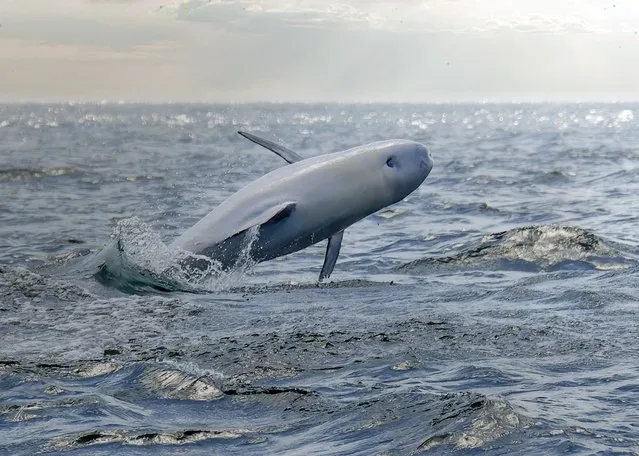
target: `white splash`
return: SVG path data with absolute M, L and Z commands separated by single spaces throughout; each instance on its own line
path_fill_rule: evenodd
M 620 112 L 617 116 L 617 121 L 620 122 L 629 122 L 633 120 L 634 118 L 633 111 L 628 109 L 625 109 Z
M 157 285 L 191 291 L 219 291 L 233 287 L 242 282 L 243 278 L 251 271 L 255 264 L 250 254 L 252 246 L 258 236 L 258 227 L 251 228 L 245 237 L 245 243 L 234 266 L 225 272 L 218 261 L 207 257 L 169 246 L 163 242 L 159 234 L 137 217 L 118 220 L 112 236 L 118 252 L 117 259 L 121 264 L 113 265 L 121 271 L 120 277 L 130 275 L 133 279 Z M 112 256 L 106 262 L 110 267 L 116 260 Z

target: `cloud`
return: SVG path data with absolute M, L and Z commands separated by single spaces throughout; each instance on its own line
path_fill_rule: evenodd
M 637 35 L 620 36 L 618 30 L 632 30 L 634 15 L 619 6 L 603 13 L 597 0 L 535 0 L 493 0 L 486 2 L 463 0 L 404 0 L 373 2 L 362 0 L 150 0 L 111 1 L 103 0 L 0 0 L 0 68 L 10 69 L 0 73 L 0 99 L 101 99 L 217 101 L 406 101 L 478 99 L 488 96 L 501 98 L 530 93 L 563 97 L 578 93 L 613 92 L 639 93 L 639 59 L 635 59 Z
M 6 100 L 123 99 L 146 99 L 150 100 L 194 97 L 195 92 L 188 87 L 192 57 L 189 50 L 197 33 L 197 26 L 176 21 L 175 17 L 155 13 L 161 2 L 145 0 L 114 4 L 81 0 L 31 0 L 27 1 L 0 1 L 0 69 L 0 98 Z
M 118 50 L 132 49 L 137 46 L 179 40 L 184 33 L 185 26 L 171 17 L 154 13 L 161 2 L 154 0 L 130 0 L 126 2 L 100 2 L 81 0 L 57 0 L 53 2 L 47 0 L 9 1 L 0 6 L 0 40 L 9 39 L 27 40 L 47 44 L 91 45 L 111 47 Z
M 156 10 L 171 0 L 57 0 L 53 1 L 49 0 L 4 0 L 0 5 L 0 14 L 13 17 L 17 16 L 30 17 L 47 17 L 54 18 L 64 16 L 94 16 L 95 14 L 107 16 L 122 16 L 122 14 L 143 14 Z
M 539 0 L 532 2 L 525 0 L 492 0 L 488 2 L 479 2 L 471 0 L 431 0 L 427 1 L 407 0 L 384 1 L 340 0 L 329 2 L 321 0 L 184 0 L 168 5 L 167 11 L 172 10 L 179 19 L 214 23 L 228 27 L 249 28 L 260 22 L 285 26 L 318 26 L 329 27 L 339 24 L 346 27 L 377 29 L 399 32 L 428 32 L 485 33 L 499 31 L 513 31 L 525 33 L 608 33 L 639 30 L 639 11 L 631 5 L 607 7 L 594 0 L 572 0 L 560 2 L 553 0 Z

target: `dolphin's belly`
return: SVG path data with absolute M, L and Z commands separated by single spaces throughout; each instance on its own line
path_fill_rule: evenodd
M 253 239 L 249 232 L 233 236 L 203 250 L 198 253 L 214 259 L 219 262 L 226 268 L 231 268 L 239 262 L 245 261 L 250 253 L 251 260 L 259 262 L 265 261 L 301 250 L 309 246 L 322 241 L 344 228 L 348 220 L 333 220 L 327 223 L 302 210 L 283 221 L 261 227 Z
M 280 256 L 286 255 L 303 249 L 309 246 L 322 241 L 326 239 L 339 230 L 330 225 L 324 226 L 318 226 L 311 228 L 302 227 L 291 221 L 269 226 L 260 231 L 251 251 L 253 258 L 259 261 L 265 261 Z

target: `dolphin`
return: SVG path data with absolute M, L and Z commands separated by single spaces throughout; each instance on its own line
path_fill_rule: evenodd
M 408 140 L 391 140 L 376 142 L 337 152 L 306 158 L 279 144 L 240 130 L 240 135 L 280 156 L 289 164 L 274 170 L 242 188 L 220 204 L 202 219 L 173 241 L 169 246 L 214 259 L 225 268 L 233 267 L 242 251 L 248 244 L 250 258 L 257 263 L 298 251 L 328 238 L 324 262 L 319 277 L 320 282 L 331 275 L 338 257 L 345 229 L 361 219 L 401 200 L 418 188 L 433 168 L 433 160 L 427 147 L 420 143 Z

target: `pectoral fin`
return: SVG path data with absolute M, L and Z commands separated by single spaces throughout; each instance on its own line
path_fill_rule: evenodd
M 238 135 L 239 134 L 249 140 L 270 150 L 278 155 L 290 164 L 299 161 L 303 160 L 303 158 L 295 152 L 281 145 L 275 143 L 269 140 L 261 138 L 253 134 L 241 131 L 238 131 Z
M 255 226 L 263 227 L 283 220 L 289 216 L 295 210 L 296 204 L 295 202 L 284 202 L 267 208 L 244 222 L 238 230 L 238 231 L 231 236 L 230 237 L 236 236 L 243 233 L 249 229 Z
M 340 252 L 344 232 L 343 230 L 336 233 L 329 238 L 324 261 L 319 277 L 320 282 L 325 278 L 329 278 L 333 270 Z

